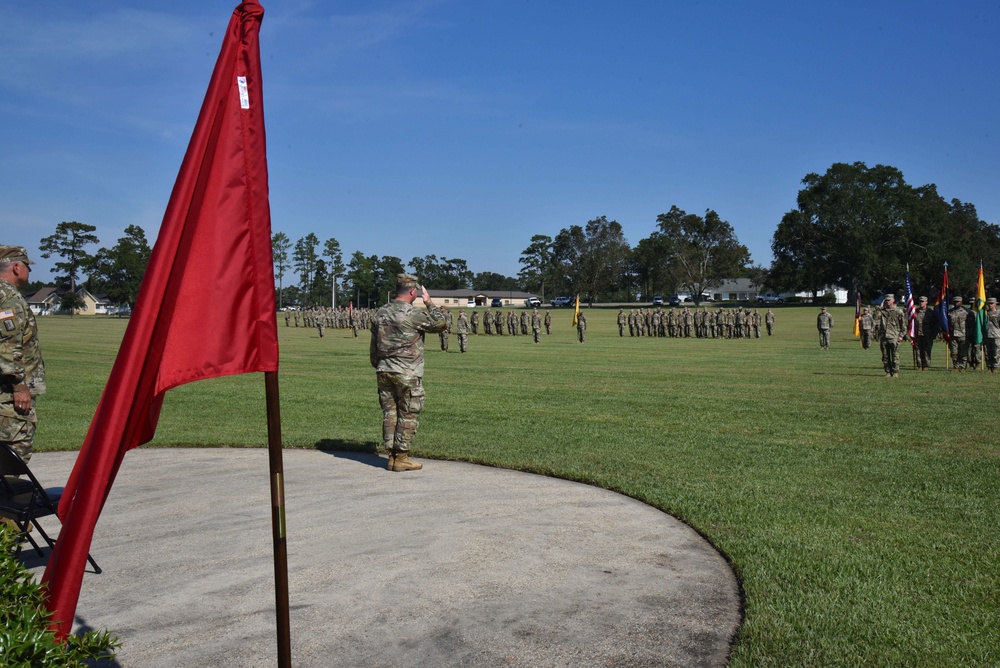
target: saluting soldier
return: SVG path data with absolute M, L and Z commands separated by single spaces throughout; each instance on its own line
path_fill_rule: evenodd
M 907 337 L 906 316 L 902 309 L 895 305 L 895 297 L 891 294 L 887 294 L 879 311 L 879 328 L 882 338 L 883 362 L 886 377 L 899 377 L 899 344 Z

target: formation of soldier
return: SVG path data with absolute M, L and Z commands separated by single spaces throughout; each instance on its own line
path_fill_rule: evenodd
M 619 336 L 624 337 L 626 330 L 630 337 L 693 338 L 737 339 L 742 338 L 761 338 L 762 326 L 766 325 L 768 336 L 772 335 L 776 316 L 770 308 L 765 316 L 755 309 L 741 307 L 729 308 L 720 307 L 716 310 L 709 311 L 707 307 L 695 308 L 685 307 L 665 311 L 658 308 L 630 310 L 626 312 L 620 308 L 617 318 Z
M 530 311 L 524 310 L 519 313 L 515 310 L 506 311 L 500 310 L 484 310 L 481 317 L 478 311 L 473 311 L 469 318 L 471 334 L 475 336 L 480 333 L 480 322 L 482 325 L 482 334 L 489 336 L 526 336 L 530 333 L 534 334 L 536 343 L 539 342 L 539 335 L 544 324 L 546 334 L 551 334 L 551 314 L 547 312 L 542 317 L 537 308 Z
M 366 330 L 370 329 L 371 320 L 375 311 L 371 309 L 362 308 L 330 307 L 312 307 L 314 308 L 288 310 L 284 311 L 285 327 L 294 327 L 317 328 L 320 337 L 324 336 L 325 329 L 348 329 L 353 330 L 353 335 L 357 338 L 359 330 Z

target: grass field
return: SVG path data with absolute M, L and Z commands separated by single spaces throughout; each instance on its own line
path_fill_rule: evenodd
M 553 333 L 534 346 L 530 336 L 470 337 L 470 353 L 439 352 L 436 337 L 428 342 L 425 382 L 427 402 L 413 451 L 419 456 L 464 460 L 588 482 L 638 498 L 688 522 L 727 556 L 741 580 L 746 618 L 732 655 L 732 666 L 1000 666 L 1000 430 L 996 429 L 1000 376 L 979 372 L 960 374 L 944 371 L 945 346 L 935 346 L 935 370 L 915 373 L 905 344 L 900 378 L 884 379 L 878 350 L 862 351 L 851 333 L 853 308 L 833 308 L 837 324 L 829 351 L 820 351 L 815 326 L 816 308 L 778 308 L 775 337 L 752 340 L 618 338 L 614 310 L 589 310 L 587 342 L 576 343 L 568 309 L 555 312 Z M 380 437 L 381 422 L 365 332 L 357 339 L 333 329 L 321 340 L 314 330 L 288 328 L 279 323 L 282 364 L 280 375 L 283 436 L 285 447 L 371 449 Z M 53 317 L 39 320 L 50 391 L 39 403 L 38 450 L 74 448 L 82 441 L 127 323 L 121 320 Z M 168 392 L 154 445 L 262 445 L 267 442 L 261 374 L 197 382 Z

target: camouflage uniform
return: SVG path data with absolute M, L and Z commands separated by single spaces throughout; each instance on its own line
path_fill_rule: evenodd
M 822 308 L 820 313 L 817 318 L 817 327 L 819 334 L 821 349 L 829 349 L 830 336 L 830 332 L 834 324 L 832 315 L 828 313 L 826 309 Z
M 1000 309 L 997 308 L 997 302 L 996 298 L 991 298 L 987 300 L 987 328 L 986 337 L 984 341 L 986 352 L 986 363 L 991 373 L 996 373 L 1000 356 Z
M 624 309 L 620 309 L 617 318 L 617 323 L 620 337 L 623 337 L 624 333 L 624 329 L 627 322 L 627 317 L 624 313 Z
M 540 335 L 542 324 L 541 317 L 536 308 L 534 309 L 531 318 L 531 325 L 534 341 L 536 344 L 540 342 Z
M 552 323 L 551 313 L 547 311 L 544 317 L 544 321 L 545 331 L 547 335 L 551 334 L 551 321 Z
M 583 343 L 585 339 L 586 327 L 587 327 L 585 315 L 581 312 L 578 316 L 577 329 L 579 342 Z
M 861 339 L 862 349 L 866 350 L 870 349 L 872 332 L 873 332 L 875 325 L 874 317 L 871 313 L 870 308 L 866 306 L 860 319 L 859 328 Z
M 920 297 L 919 302 L 920 306 L 914 312 L 914 327 L 915 343 L 918 359 L 918 368 L 923 371 L 930 367 L 933 343 L 938 334 L 939 326 L 937 315 L 927 307 L 927 297 Z
M 966 329 L 971 312 L 963 306 L 961 297 L 955 297 L 953 301 L 954 307 L 949 310 L 948 317 L 951 330 L 950 350 L 954 369 L 964 371 L 968 362 L 969 350 L 969 345 L 966 333 Z
M 895 304 L 893 296 L 887 295 L 884 306 L 880 308 L 878 313 L 879 329 L 882 339 L 883 360 L 884 370 L 887 377 L 895 377 L 899 375 L 899 343 L 907 337 L 907 320 L 905 312 Z
M 464 310 L 461 310 L 457 319 L 457 328 L 456 330 L 460 346 L 460 352 L 463 353 L 467 352 L 467 344 L 470 328 L 469 320 L 465 314 Z
M 764 319 L 768 337 L 769 336 L 772 336 L 774 323 L 775 323 L 775 316 L 772 309 L 768 309 L 768 311 L 765 315 Z
M 428 332 L 442 332 L 447 326 L 444 314 L 435 308 L 419 309 L 410 303 L 396 299 L 379 309 L 372 320 L 371 329 L 370 362 L 376 371 L 379 399 L 383 414 L 383 444 L 390 453 L 408 453 L 418 426 L 418 416 L 424 405 L 425 396 L 422 381 L 424 369 L 424 334 Z M 402 286 L 409 282 L 416 286 L 416 278 L 401 274 L 398 280 Z
M 444 306 L 440 307 L 440 311 L 446 323 L 446 327 L 439 332 L 441 350 L 445 352 L 449 351 L 449 336 L 454 324 L 453 315 Z
M 473 335 L 478 335 L 479 321 L 479 316 L 478 312 L 474 310 L 471 315 L 470 319 L 471 333 Z
M 37 334 L 37 325 L 34 315 L 16 286 L 6 280 L 0 280 L 0 441 L 9 444 L 26 463 L 30 460 L 37 418 L 35 405 L 37 396 L 45 392 L 45 370 Z M 0 246 L 0 264 L 22 262 L 27 265 L 31 263 L 22 247 Z M 15 404 L 15 389 L 22 393 L 26 388 L 30 396 L 30 404 L 18 411 Z

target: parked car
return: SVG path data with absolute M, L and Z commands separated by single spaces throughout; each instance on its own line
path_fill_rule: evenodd
M 467 300 L 466 308 L 475 308 L 476 304 L 475 300 Z
M 556 307 L 567 307 L 572 305 L 572 301 L 569 297 L 562 296 L 554 298 L 550 302 L 551 306 Z
M 655 296 L 652 302 L 654 306 L 662 306 L 664 303 L 664 298 L 661 296 Z
M 777 295 L 772 293 L 765 293 L 757 297 L 757 302 L 767 304 L 775 304 L 784 303 L 784 299 Z
M 502 299 L 500 298 L 492 298 L 491 303 L 491 308 L 502 308 L 503 306 Z
M 530 297 L 525 300 L 525 306 L 529 308 L 536 308 L 541 306 L 541 300 L 536 297 Z

